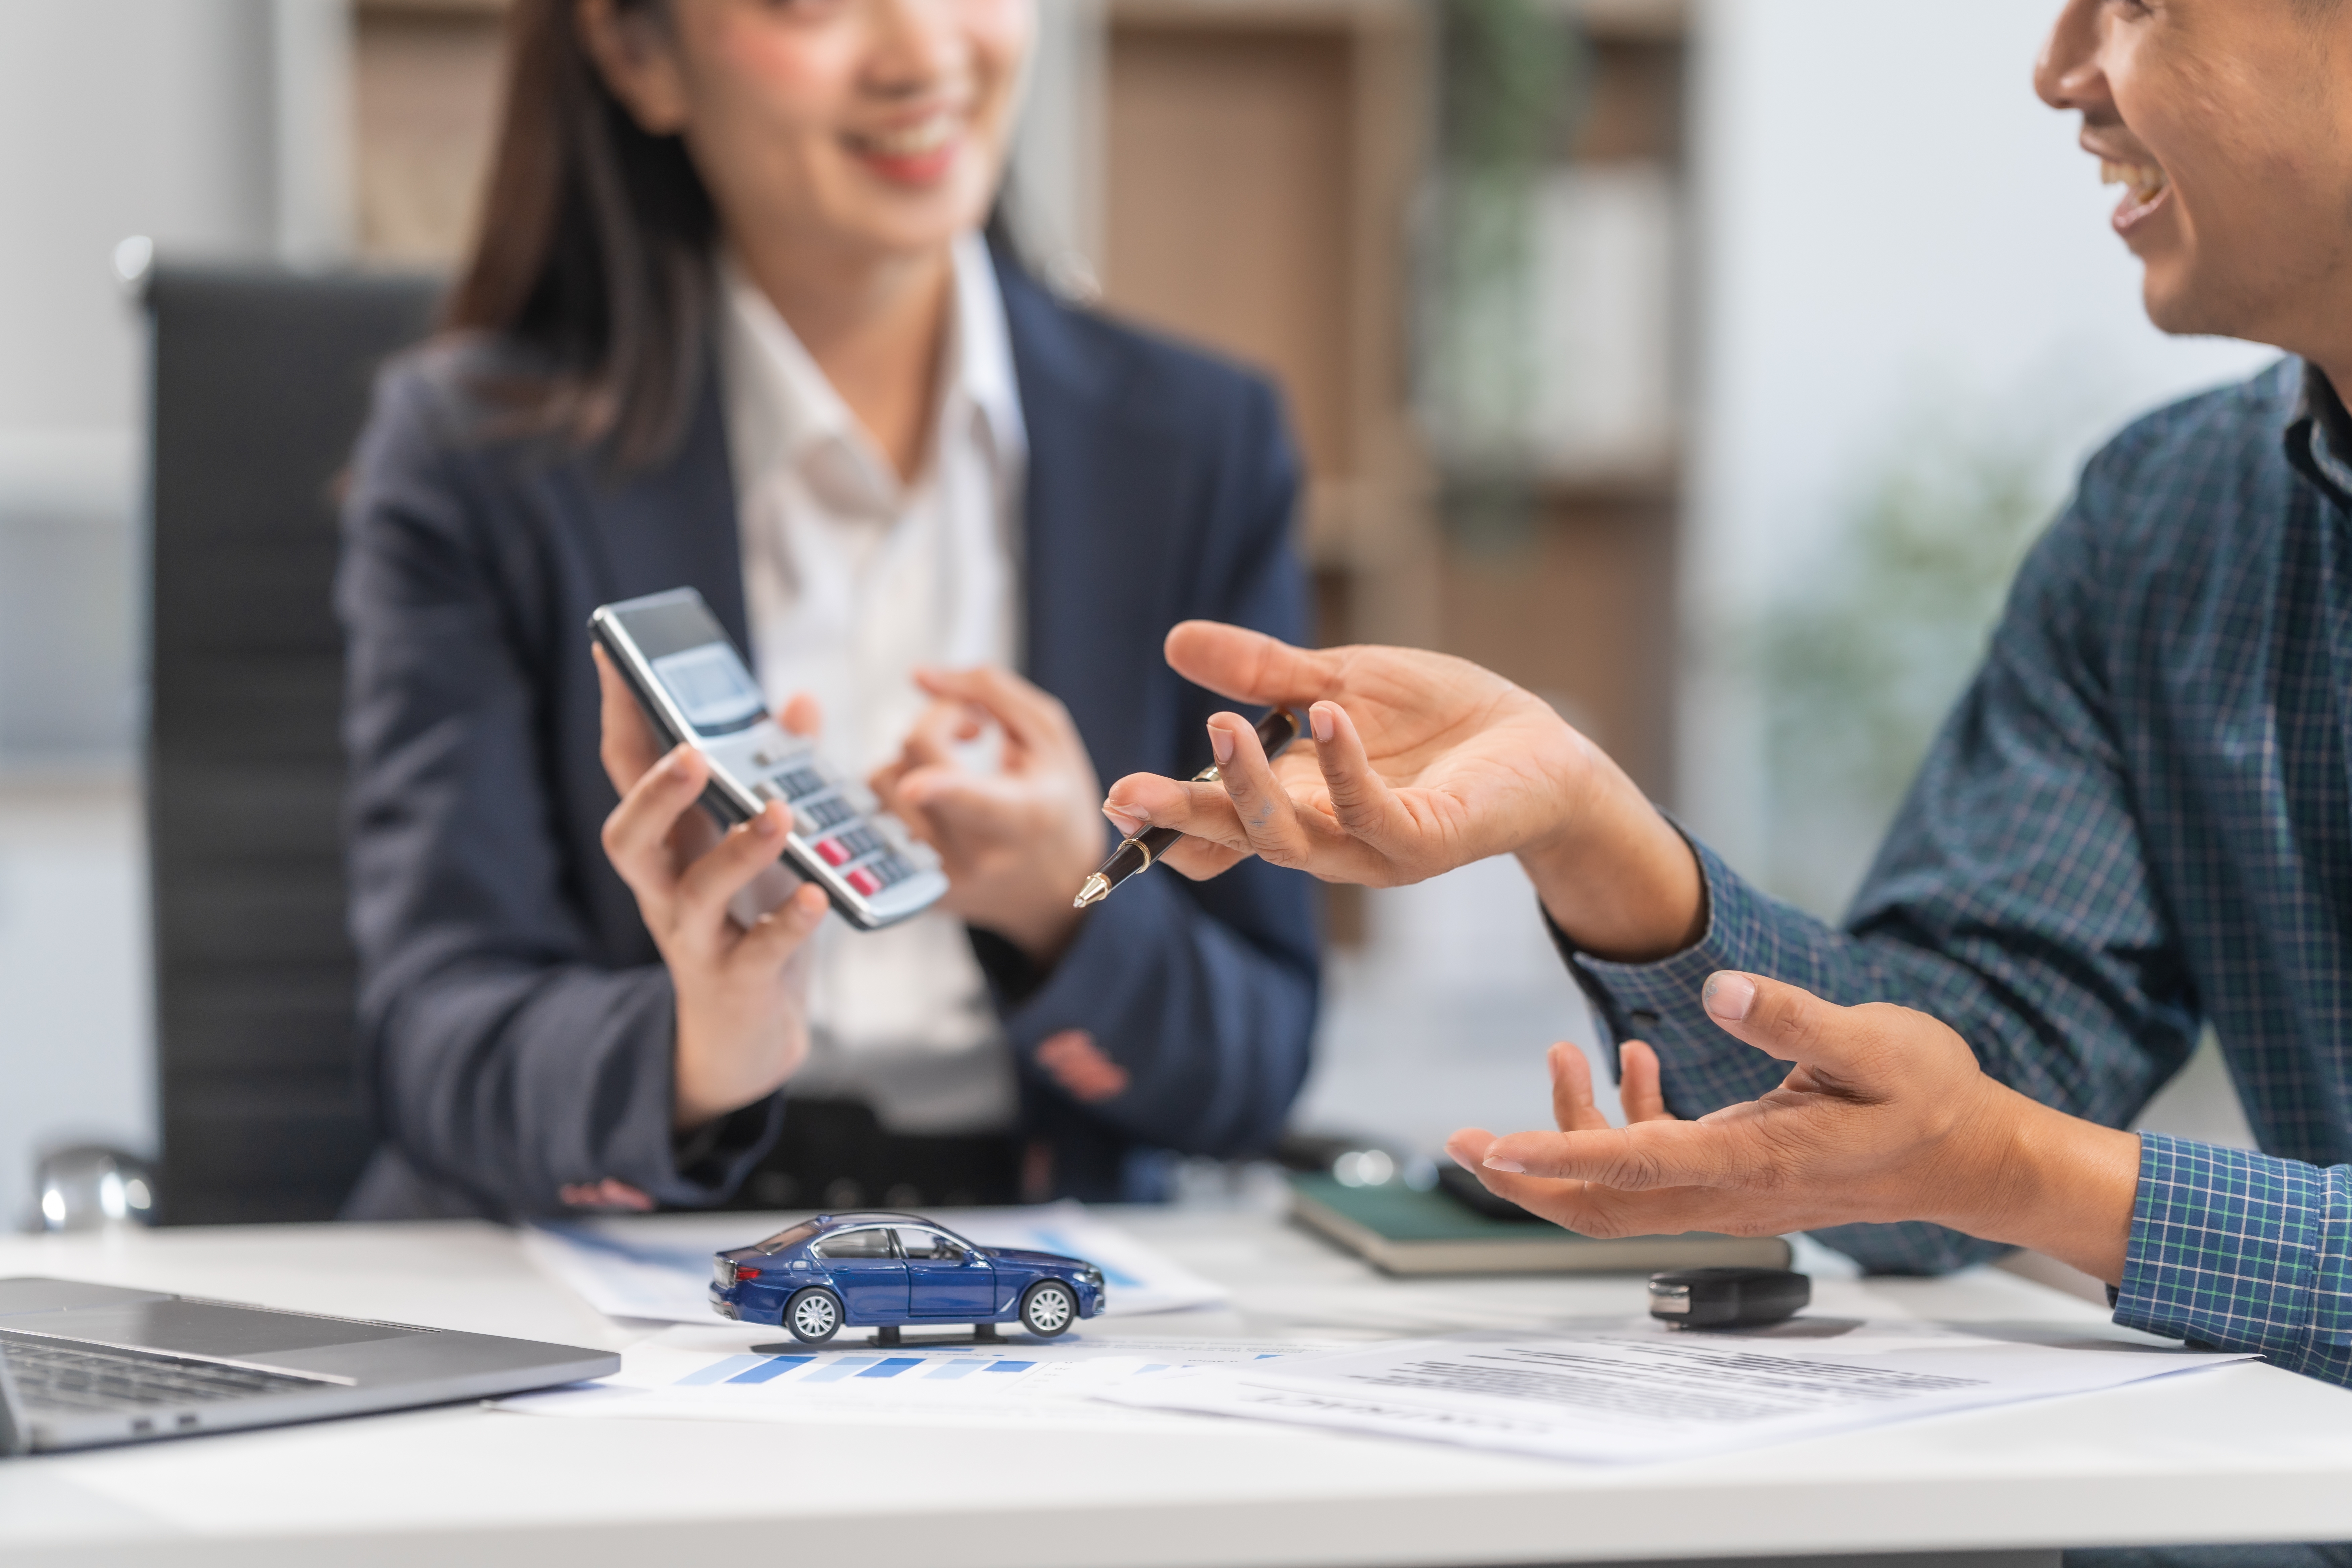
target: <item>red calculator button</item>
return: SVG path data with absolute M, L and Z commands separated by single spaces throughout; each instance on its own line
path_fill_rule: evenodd
M 814 845 L 815 852 L 829 865 L 838 867 L 846 863 L 851 858 L 850 851 L 837 840 L 828 838 Z
M 869 870 L 862 867 L 851 871 L 846 878 L 850 886 L 862 895 L 871 896 L 879 890 L 882 885 L 879 879 Z

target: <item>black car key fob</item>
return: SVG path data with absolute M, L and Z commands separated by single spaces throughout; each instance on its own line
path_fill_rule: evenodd
M 1648 1287 L 1650 1315 L 1662 1322 L 1686 1329 L 1726 1329 L 1759 1327 L 1784 1321 L 1810 1303 L 1810 1278 L 1790 1270 L 1752 1267 L 1715 1267 L 1661 1272 L 1651 1277 Z

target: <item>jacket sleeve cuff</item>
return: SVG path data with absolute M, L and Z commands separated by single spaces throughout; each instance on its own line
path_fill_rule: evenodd
M 685 1195 L 669 1200 L 686 1206 L 703 1206 L 730 1197 L 773 1143 L 781 1128 L 785 1096 L 780 1092 L 730 1112 L 690 1133 L 672 1137 L 670 1166 L 665 1185 Z
M 611 1118 L 576 1156 L 587 1168 L 561 1179 L 589 1182 L 611 1177 L 635 1187 L 663 1206 L 704 1207 L 730 1198 L 780 1133 L 783 1100 L 781 1091 L 737 1110 L 684 1135 L 675 1131 L 675 1005 L 666 975 L 631 999 L 639 1016 L 620 1035 L 600 1073 L 602 1092 L 589 1092 L 591 1127 L 598 1121 L 594 1110 L 604 1110 Z

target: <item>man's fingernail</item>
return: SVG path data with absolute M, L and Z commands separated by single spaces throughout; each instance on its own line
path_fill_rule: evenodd
M 1127 810 L 1107 805 L 1103 808 L 1104 815 L 1126 839 L 1136 837 L 1149 824 L 1148 818 Z
M 782 809 L 772 805 L 761 811 L 754 820 L 754 830 L 764 838 L 781 837 L 784 830 L 783 814 Z
M 1332 741 L 1335 731 L 1335 723 L 1330 707 L 1318 703 L 1309 710 L 1309 726 L 1314 739 L 1318 744 L 1328 744 Z
M 1718 972 L 1708 978 L 1703 989 L 1702 999 L 1704 1006 L 1714 1017 L 1728 1022 L 1740 1022 L 1748 1015 L 1756 996 L 1756 985 L 1748 976 L 1733 972 Z
M 1222 768 L 1229 763 L 1234 753 L 1234 742 L 1230 733 L 1222 727 L 1213 724 L 1208 727 L 1213 753 L 1217 765 Z
M 1490 1156 L 1484 1160 L 1483 1164 L 1488 1169 L 1509 1173 L 1524 1173 L 1524 1167 L 1522 1163 L 1497 1156 Z

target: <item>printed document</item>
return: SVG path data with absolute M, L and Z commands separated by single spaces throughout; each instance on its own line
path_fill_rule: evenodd
M 2120 1330 L 2100 1334 L 2052 1326 L 1960 1326 L 1800 1318 L 1767 1330 L 1724 1333 L 1679 1331 L 1642 1317 L 1546 1335 L 1480 1332 L 1326 1352 L 1246 1365 L 1206 1368 L 1097 1392 L 1097 1397 L 1132 1405 L 1299 1423 L 1604 1463 L 1657 1460 L 1780 1442 L 1959 1410 L 2105 1388 L 2251 1357 L 2192 1352 Z
M 782 1227 L 778 1215 L 719 1215 L 609 1217 L 533 1227 L 523 1234 L 525 1255 L 608 1316 L 701 1325 L 718 1321 L 709 1300 L 715 1253 L 749 1245 Z M 1129 1316 L 1212 1304 L 1224 1300 L 1224 1289 L 1160 1254 L 1073 1201 L 1055 1205 L 940 1211 L 940 1222 L 976 1244 L 1058 1252 L 1093 1261 L 1104 1271 L 1108 1316 Z

